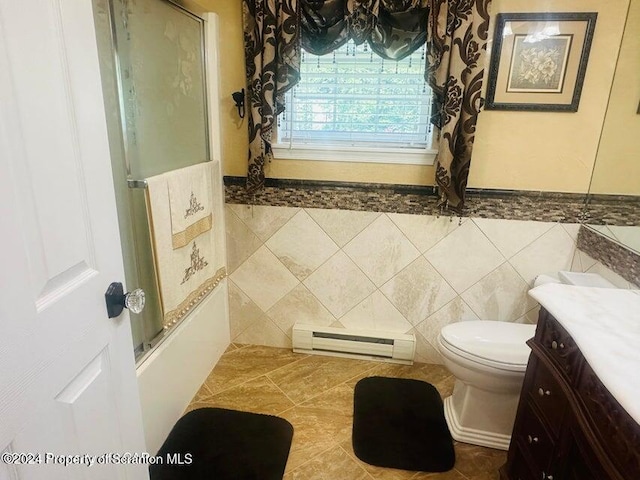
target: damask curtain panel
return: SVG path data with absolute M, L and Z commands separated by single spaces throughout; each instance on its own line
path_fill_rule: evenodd
M 439 129 L 438 153 L 435 164 L 440 206 L 461 213 L 464 206 L 465 194 L 478 115 L 483 104 L 481 92 L 488 34 L 490 0 L 430 0 L 427 33 L 427 53 L 426 78 L 434 93 L 433 122 Z
M 298 82 L 300 73 L 299 0 L 243 0 L 243 11 L 245 52 L 248 99 L 249 158 L 248 162 L 247 185 L 248 190 L 255 191 L 264 185 L 264 166 L 271 156 L 271 148 L 273 128 L 278 114 L 284 110 L 284 94 Z
M 264 167 L 270 157 L 274 122 L 283 109 L 283 94 L 299 81 L 301 48 L 318 55 L 329 53 L 352 39 L 358 44 L 367 41 L 373 50 L 384 58 L 398 60 L 406 57 L 427 41 L 427 62 L 425 76 L 434 93 L 433 122 L 439 129 L 438 154 L 436 160 L 436 181 L 439 192 L 439 205 L 462 212 L 478 114 L 482 105 L 481 91 L 488 32 L 490 0 L 243 0 L 246 68 L 250 107 L 248 116 L 250 145 L 247 184 L 248 190 L 256 190 L 264 184 Z

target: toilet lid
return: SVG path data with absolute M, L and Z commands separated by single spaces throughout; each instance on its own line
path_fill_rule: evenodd
M 487 360 L 492 363 L 526 367 L 530 351 L 526 341 L 533 337 L 535 330 L 535 325 L 518 324 L 509 322 L 485 321 L 469 321 L 450 324 L 441 329 L 441 339 L 458 350 L 476 358 Z

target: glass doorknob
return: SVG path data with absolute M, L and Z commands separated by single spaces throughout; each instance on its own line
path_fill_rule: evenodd
M 105 295 L 108 317 L 113 318 L 119 316 L 124 308 L 128 309 L 132 312 L 137 314 L 143 311 L 145 304 L 145 294 L 143 290 L 139 288 L 127 293 L 124 293 L 123 285 L 119 282 L 112 282 L 109 286 Z
M 141 288 L 137 288 L 137 289 L 125 294 L 124 304 L 127 309 L 134 313 L 138 314 L 142 312 L 145 306 L 145 292 Z

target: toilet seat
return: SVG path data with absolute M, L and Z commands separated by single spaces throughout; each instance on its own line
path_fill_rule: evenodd
M 535 334 L 535 325 L 529 325 L 492 321 L 469 321 L 450 324 L 442 328 L 439 339 L 441 345 L 453 354 L 479 364 L 511 372 L 524 372 L 528 361 L 530 349 L 525 342 Z

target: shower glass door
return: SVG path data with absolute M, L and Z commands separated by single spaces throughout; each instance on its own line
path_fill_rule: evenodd
M 94 6 L 107 115 L 121 234 L 126 266 L 127 286 L 131 289 L 139 286 L 145 290 L 147 305 L 140 315 L 131 314 L 134 346 L 138 359 L 163 337 L 162 315 L 145 200 L 144 180 L 149 177 L 210 160 L 208 137 L 204 52 L 204 22 L 200 17 L 187 11 L 178 4 L 167 0 L 94 0 Z
M 117 56 L 119 63 L 122 98 L 123 122 L 125 126 L 126 155 L 130 173 L 134 179 L 141 179 L 209 160 L 208 149 L 205 94 L 203 21 L 166 0 L 113 0 Z

